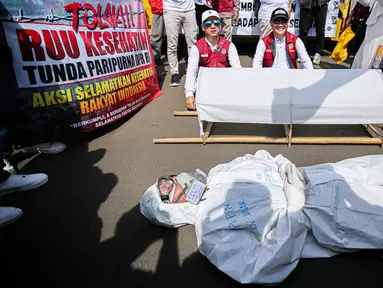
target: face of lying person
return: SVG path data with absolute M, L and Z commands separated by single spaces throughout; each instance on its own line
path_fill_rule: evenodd
M 219 33 L 221 29 L 221 22 L 219 18 L 215 17 L 210 17 L 206 19 L 202 25 L 202 28 L 206 35 L 207 36 L 214 37 L 219 36 Z
M 274 35 L 278 35 L 282 37 L 284 37 L 288 28 L 288 19 L 284 18 L 277 18 L 271 21 L 270 21 Z
M 161 195 L 167 195 L 171 192 L 172 188 L 172 182 L 169 180 L 161 180 L 158 185 L 159 189 Z

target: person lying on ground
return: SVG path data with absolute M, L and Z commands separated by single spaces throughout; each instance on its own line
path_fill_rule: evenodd
M 221 28 L 221 21 L 217 12 L 213 10 L 207 10 L 202 15 L 202 28 L 205 33 L 205 37 L 197 41 L 192 47 L 190 52 L 188 70 L 187 70 L 185 86 L 186 106 L 188 109 L 195 110 L 196 108 L 194 98 L 194 94 L 196 90 L 196 86 L 199 67 L 221 68 L 228 67 L 241 68 L 241 64 L 239 58 L 237 50 L 234 44 L 219 35 Z
M 261 39 L 258 43 L 252 66 L 254 68 L 280 68 L 297 69 L 297 58 L 302 62 L 303 69 L 313 69 L 312 62 L 301 39 L 287 31 L 289 18 L 288 13 L 284 8 L 277 8 L 272 13 L 270 21 L 270 24 L 272 28 L 272 32 L 267 36 Z

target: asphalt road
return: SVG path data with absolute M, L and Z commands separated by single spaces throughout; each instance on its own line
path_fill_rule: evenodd
M 206 172 L 215 165 L 229 161 L 236 157 L 265 148 L 273 155 L 281 153 L 299 166 L 338 161 L 346 158 L 383 152 L 379 146 L 311 146 L 295 145 L 289 149 L 283 145 L 223 144 L 153 145 L 153 137 L 190 136 L 198 135 L 198 126 L 195 118 L 174 118 L 171 111 L 184 108 L 183 89 L 169 87 L 169 73 L 163 71 L 160 76 L 164 78 L 163 95 L 148 105 L 128 120 L 98 132 L 82 143 L 72 143 L 66 152 L 53 156 L 38 156 L 24 165 L 22 172 L 27 173 L 45 172 L 49 175 L 50 181 L 38 190 L 9 195 L 3 199 L 4 204 L 22 208 L 25 214 L 20 220 L 2 230 L 1 251 L 1 268 L 2 287 L 34 286 L 43 287 L 234 287 L 238 284 L 219 271 L 202 256 L 198 252 L 194 228 L 189 226 L 178 229 L 167 229 L 151 225 L 140 213 L 138 203 L 146 188 L 153 184 L 158 176 L 193 170 L 198 167 Z M 338 256 L 331 259 L 301 260 L 296 269 L 279 287 L 382 287 L 383 279 L 383 260 L 381 251 L 367 251 L 358 253 Z M 282 127 L 218 125 L 211 133 L 219 135 L 229 134 L 262 133 L 272 136 L 283 135 Z M 322 127 L 301 127 L 295 132 L 300 135 L 367 135 L 361 127 Z M 241 49 L 241 60 L 244 66 L 250 66 L 253 45 Z M 321 68 L 340 68 L 336 64 L 327 59 Z

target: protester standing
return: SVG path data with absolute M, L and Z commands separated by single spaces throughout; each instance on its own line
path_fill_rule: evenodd
M 378 69 L 383 69 L 383 0 L 358 0 L 362 5 L 370 8 L 370 15 L 366 22 L 367 27 L 366 30 L 366 34 L 360 48 L 355 56 L 354 61 L 351 68 L 356 69 L 371 69 L 369 68 Z
M 319 65 L 321 60 L 321 56 L 323 53 L 325 38 L 325 27 L 327 15 L 328 7 L 328 0 L 301 0 L 300 5 L 300 22 L 299 26 L 300 32 L 300 37 L 307 48 L 307 43 L 308 33 L 314 21 L 315 21 L 316 36 L 315 39 L 315 53 L 313 63 Z
M 240 4 L 240 0 L 213 0 L 213 9 L 217 11 L 220 17 L 222 24 L 222 29 L 224 34 L 224 38 L 229 41 L 232 41 L 232 37 L 233 23 L 235 24 L 237 22 L 239 14 Z
M 351 29 L 355 34 L 354 38 L 350 41 L 348 45 L 348 49 L 349 55 L 355 55 L 359 49 L 361 44 L 364 39 L 367 26 L 366 27 L 366 22 L 368 18 L 369 14 L 369 7 L 364 6 L 355 0 L 353 4 L 353 8 L 342 30 L 346 27 L 351 26 Z
M 163 0 L 164 20 L 167 37 L 167 52 L 171 75 L 170 86 L 175 87 L 180 85 L 180 81 L 178 59 L 177 55 L 179 35 L 181 27 L 183 28 L 188 49 L 188 53 L 190 53 L 190 49 L 197 39 L 198 29 L 196 19 L 195 5 L 194 0 Z
M 205 36 L 204 32 L 202 28 L 202 24 L 201 19 L 203 13 L 208 10 L 212 9 L 212 0 L 193 0 L 195 1 L 196 9 L 195 7 L 196 13 L 196 20 L 198 28 L 198 32 L 197 39 L 198 40 Z
M 0 196 L 1 196 L 15 192 L 31 190 L 40 187 L 48 181 L 48 176 L 44 174 L 16 175 L 11 175 L 6 169 L 11 169 L 8 162 L 6 167 L 5 157 L 11 150 L 8 139 L 8 130 L 6 124 L 6 104 L 3 97 L 0 96 Z M 22 216 L 22 210 L 18 208 L 0 206 L 0 227 L 13 223 Z
M 13 87 L 14 81 L 13 74 L 8 71 L 12 71 L 13 60 L 11 51 L 4 40 L 4 35 L 0 33 L 0 85 L 3 93 L 0 93 L 0 197 L 11 193 L 31 190 L 39 187 L 45 184 L 48 180 L 48 176 L 42 173 L 25 175 L 17 175 L 17 163 L 12 164 L 10 160 L 13 152 L 12 145 L 13 144 L 11 131 L 9 131 L 9 113 L 12 103 L 10 103 L 14 92 Z M 40 145 L 23 148 L 20 153 L 27 153 L 31 152 L 51 154 L 59 153 L 66 149 L 66 144 L 56 142 L 52 143 L 47 143 Z M 7 225 L 19 219 L 22 215 L 22 210 L 14 207 L 6 207 L 0 206 L 0 227 Z
M 161 0 L 150 0 L 150 4 L 152 13 L 152 22 L 150 39 L 155 63 L 157 65 L 159 65 L 161 60 L 162 50 L 162 42 L 164 29 L 163 8 L 163 1 Z

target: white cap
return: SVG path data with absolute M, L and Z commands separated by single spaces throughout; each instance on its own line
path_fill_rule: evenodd
M 216 18 L 220 19 L 220 17 L 217 11 L 213 10 L 209 10 L 205 11 L 202 15 L 202 23 L 206 21 L 205 20 L 211 17 L 218 17 Z

